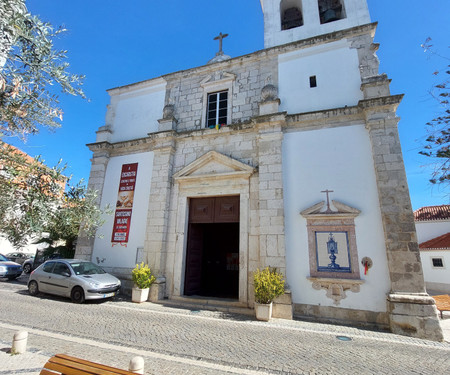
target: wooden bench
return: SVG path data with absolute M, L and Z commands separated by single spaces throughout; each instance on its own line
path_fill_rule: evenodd
M 40 375 L 118 375 L 116 374 L 125 375 L 136 375 L 135 373 L 88 361 L 78 358 L 62 354 L 57 354 L 49 359 L 40 373 Z
M 441 315 L 441 319 L 443 319 L 443 311 L 450 311 L 450 296 L 448 295 L 439 295 L 437 296 L 432 296 L 432 297 L 435 301 L 437 309 L 439 310 Z

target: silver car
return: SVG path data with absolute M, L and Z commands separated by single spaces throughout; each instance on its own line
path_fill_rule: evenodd
M 59 259 L 57 260 L 48 260 L 31 273 L 28 283 L 28 290 L 31 295 L 36 295 L 40 292 L 45 293 L 68 297 L 75 303 L 82 303 L 86 300 L 93 299 L 102 299 L 115 296 L 118 292 L 121 286 L 120 280 L 113 276 L 105 272 L 102 268 L 91 262 L 83 260 L 73 259 Z
M 4 255 L 0 254 L 0 277 L 5 277 L 9 279 L 9 280 L 13 280 L 17 278 L 21 275 L 22 271 L 22 267 L 21 265 L 10 260 L 6 257 Z

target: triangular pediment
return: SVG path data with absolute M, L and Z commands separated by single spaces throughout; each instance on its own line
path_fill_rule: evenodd
M 224 177 L 228 178 L 239 177 L 249 177 L 254 172 L 254 168 L 237 160 L 231 158 L 215 151 L 210 151 L 185 167 L 173 176 L 175 180 L 202 178 L 215 178 Z
M 361 211 L 357 209 L 335 200 L 332 200 L 330 207 L 327 207 L 326 202 L 324 201 L 317 203 L 310 207 L 300 212 L 301 215 L 306 218 L 311 217 L 320 217 L 324 216 L 329 217 L 344 217 L 342 216 L 350 217 L 355 217 L 359 215 Z

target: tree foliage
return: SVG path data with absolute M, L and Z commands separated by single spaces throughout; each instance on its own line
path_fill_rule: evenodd
M 42 233 L 48 234 L 42 241 L 54 247 L 58 245 L 72 250 L 80 229 L 81 228 L 88 237 L 94 235 L 96 230 L 103 222 L 102 213 L 97 204 L 97 194 L 87 189 L 81 182 L 70 186 L 70 179 L 65 177 L 63 173 L 66 167 L 60 163 L 52 168 L 47 167 L 39 157 L 34 159 L 14 148 L 3 143 L 0 148 L 0 233 L 16 246 L 23 246 L 36 237 L 42 238 Z
M 63 93 L 84 96 L 81 86 L 83 81 L 83 76 L 68 73 L 67 51 L 54 49 L 54 39 L 66 30 L 62 28 L 55 29 L 48 23 L 44 23 L 37 17 L 27 12 L 24 0 L 1 0 L 0 5 L 0 135 L 24 137 L 28 134 L 33 134 L 38 132 L 41 126 L 52 128 L 59 127 L 63 113 L 59 105 L 58 97 L 55 93 L 55 86 L 59 86 Z
M 55 29 L 27 11 L 24 0 L 0 0 L 0 136 L 17 136 L 25 139 L 27 135 L 37 133 L 41 127 L 54 128 L 59 127 L 63 114 L 54 88 L 58 87 L 63 93 L 85 97 L 82 90 L 83 76 L 71 74 L 68 70 L 67 51 L 54 49 L 54 40 L 66 30 L 62 28 Z M 0 233 L 16 246 L 23 246 L 32 239 L 41 238 L 43 232 L 49 234 L 41 240 L 48 243 L 51 248 L 65 248 L 72 251 L 80 228 L 88 236 L 92 236 L 102 221 L 96 193 L 88 190 L 81 182 L 75 185 L 70 185 L 70 179 L 63 174 L 66 167 L 61 162 L 49 169 L 40 157 L 34 159 L 14 148 L 0 141 Z
M 450 107 L 449 103 L 450 95 L 450 64 L 447 63 L 450 59 L 435 52 L 431 43 L 431 38 L 428 38 L 422 46 L 426 52 L 438 57 L 447 61 L 444 69 L 435 71 L 434 74 L 438 83 L 434 84 L 430 92 L 433 99 L 437 101 L 439 108 L 438 115 L 426 124 L 428 134 L 424 148 L 419 153 L 435 160 L 434 167 L 430 181 L 433 184 L 440 184 L 446 188 L 450 185 Z

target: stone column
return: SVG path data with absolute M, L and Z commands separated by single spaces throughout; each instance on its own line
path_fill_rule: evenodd
M 398 132 L 397 125 L 399 119 L 394 113 L 403 96 L 399 95 L 361 101 L 360 106 L 364 109 L 366 117 L 366 126 L 371 140 L 382 221 L 384 229 L 386 249 L 391 285 L 391 290 L 388 296 L 387 301 L 391 330 L 395 333 L 438 341 L 442 341 L 443 337 L 433 299 L 426 293 L 412 210 Z
M 284 214 L 283 186 L 282 167 L 282 147 L 283 133 L 280 125 L 285 121 L 285 114 L 274 114 L 276 115 L 260 117 L 258 140 L 259 195 L 259 225 L 260 267 L 263 268 L 268 266 L 275 267 L 285 275 L 286 270 L 285 247 Z
M 175 146 L 175 142 L 173 132 L 161 133 L 155 135 L 155 140 L 153 170 L 150 194 L 149 208 L 144 249 L 147 261 L 154 274 L 161 280 L 165 275 L 168 227 L 169 225 L 169 211 L 172 182 L 172 175 Z
M 100 207 L 105 179 L 106 171 L 109 160 L 109 152 L 107 149 L 103 149 L 100 144 L 89 145 L 94 153 L 93 157 L 91 160 L 92 163 L 88 185 L 88 189 L 98 191 L 97 203 Z M 80 259 L 91 260 L 92 257 L 94 241 L 95 237 L 88 237 L 82 232 L 79 233 L 75 254 L 75 258 Z

